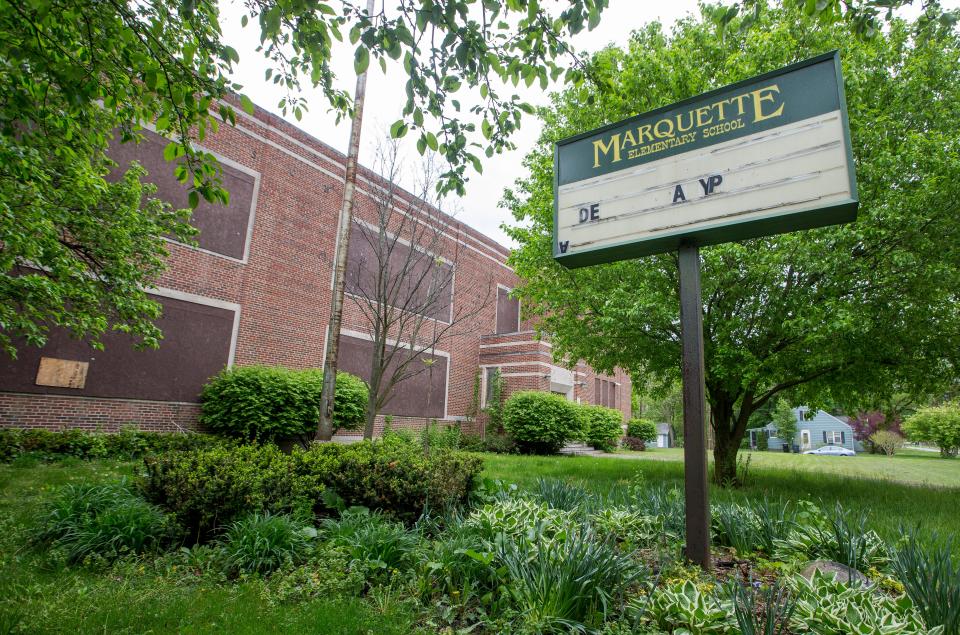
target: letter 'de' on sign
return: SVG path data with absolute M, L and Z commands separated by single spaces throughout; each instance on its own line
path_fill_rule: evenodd
M 558 142 L 554 153 L 554 257 L 567 267 L 577 267 L 676 250 L 683 241 L 700 246 L 853 221 L 856 216 L 858 199 L 838 52 L 833 52 Z

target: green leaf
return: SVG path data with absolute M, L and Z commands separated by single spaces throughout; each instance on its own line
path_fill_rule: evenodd
M 255 111 L 255 107 L 253 103 L 247 95 L 241 93 L 240 97 L 241 105 L 242 110 L 248 114 L 253 115 Z
M 369 52 L 367 48 L 361 45 L 355 49 L 354 65 L 355 73 L 358 75 L 365 73 L 369 64 Z
M 406 133 L 408 129 L 407 124 L 402 120 L 398 120 L 391 125 L 390 130 L 390 134 L 391 138 L 398 139 L 403 137 Z

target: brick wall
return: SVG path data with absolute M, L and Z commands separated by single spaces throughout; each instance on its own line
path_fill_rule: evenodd
M 199 413 L 199 405 L 182 403 L 117 399 L 106 399 L 10 393 L 0 393 L 0 428 L 35 428 L 58 429 L 70 427 L 103 432 L 117 432 L 124 426 L 132 424 L 145 431 L 165 432 L 198 430 L 197 420 Z
M 257 178 L 254 217 L 244 260 L 170 242 L 170 267 L 155 285 L 165 293 L 186 294 L 240 307 L 232 360 L 237 365 L 266 364 L 301 368 L 322 366 L 332 281 L 332 264 L 342 191 L 343 156 L 328 146 L 272 114 L 258 109 L 253 117 L 238 111 L 237 127 L 223 126 L 203 143 L 208 150 Z M 549 390 L 549 381 L 535 375 L 547 372 L 552 362 L 549 344 L 543 343 L 481 349 L 481 345 L 506 341 L 500 336 L 486 337 L 496 331 L 497 287 L 514 288 L 519 281 L 507 264 L 508 249 L 451 217 L 442 245 L 443 254 L 456 261 L 455 309 L 478 303 L 476 315 L 436 347 L 450 356 L 445 415 L 449 421 L 462 419 L 472 405 L 474 377 L 481 365 L 524 363 L 503 367 L 509 391 L 524 389 Z M 172 430 L 196 427 L 197 404 L 151 402 L 137 398 L 115 400 L 57 395 L 29 395 L 3 392 L 0 385 L 0 425 L 34 427 L 74 426 L 110 429 L 134 421 L 146 429 Z M 356 218 L 376 223 L 376 210 L 370 194 L 379 177 L 362 168 L 355 205 Z M 593 370 L 579 363 L 574 398 L 593 403 Z M 347 298 L 342 328 L 361 333 L 370 332 L 359 308 Z M 619 403 L 629 409 L 629 379 L 620 372 L 611 378 L 619 383 Z M 401 210 L 414 215 L 423 204 L 403 193 Z M 425 421 L 398 417 L 394 425 L 422 426 Z M 523 322 L 521 340 L 533 340 L 532 325 Z M 55 358 L 57 351 L 43 352 Z

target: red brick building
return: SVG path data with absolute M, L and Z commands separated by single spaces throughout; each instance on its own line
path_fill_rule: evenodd
M 55 330 L 43 349 L 22 345 L 17 361 L 0 355 L 0 427 L 77 427 L 113 430 L 127 423 L 151 430 L 196 429 L 199 390 L 209 377 L 228 365 L 269 364 L 298 368 L 322 366 L 332 284 L 332 265 L 343 182 L 344 156 L 276 116 L 258 109 L 254 117 L 238 112 L 237 127 L 224 126 L 203 145 L 220 160 L 231 202 L 227 208 L 200 204 L 192 222 L 200 229 L 197 248 L 170 241 L 170 267 L 151 293 L 165 308 L 159 324 L 165 335 L 159 350 L 135 351 L 126 336 L 115 333 L 104 336 L 105 351 L 98 351 Z M 522 389 L 551 390 L 583 402 L 609 405 L 630 414 L 630 380 L 625 374 L 599 375 L 582 362 L 568 368 L 554 364 L 550 343 L 537 340 L 529 324 L 521 322 L 518 303 L 507 295 L 519 280 L 506 263 L 508 248 L 448 216 L 443 249 L 457 252 L 451 308 L 476 301 L 478 280 L 492 290 L 467 324 L 432 350 L 431 369 L 401 383 L 384 413 L 396 416 L 395 424 L 422 425 L 425 420 L 464 421 L 473 401 L 475 377 L 480 373 L 484 400 L 493 369 L 500 368 L 508 393 Z M 116 146 L 112 155 L 122 166 L 136 158 L 146 167 L 161 196 L 178 206 L 187 207 L 186 191 L 173 179 L 171 166 L 162 160 L 163 140 L 149 132 L 144 144 Z M 367 377 L 370 352 L 369 327 L 356 305 L 346 300 L 340 368 Z M 359 224 L 376 222 L 370 191 L 379 177 L 361 168 L 355 212 Z

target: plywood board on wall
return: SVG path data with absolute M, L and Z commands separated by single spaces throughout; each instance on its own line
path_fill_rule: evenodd
M 88 362 L 41 357 L 36 379 L 36 385 L 80 389 L 84 388 L 89 365 Z

